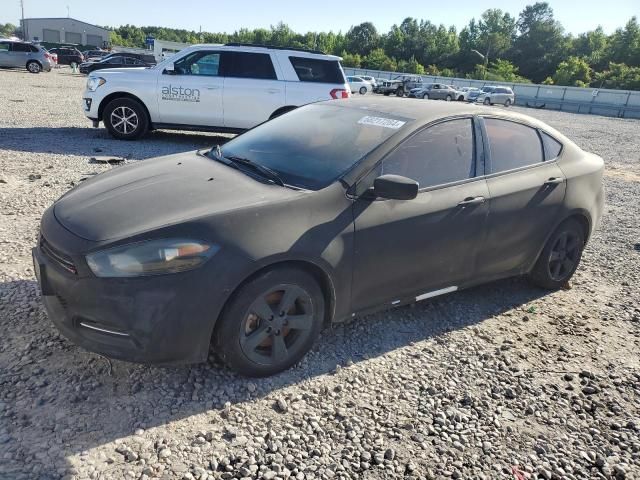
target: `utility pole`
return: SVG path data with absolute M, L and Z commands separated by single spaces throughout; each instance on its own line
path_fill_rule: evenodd
M 22 21 L 22 29 L 21 27 L 23 40 L 26 41 L 28 40 L 27 30 L 25 22 L 24 13 L 24 0 L 20 0 L 21 9 Z

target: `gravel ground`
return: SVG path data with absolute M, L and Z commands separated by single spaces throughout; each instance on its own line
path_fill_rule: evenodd
M 122 157 L 131 162 L 223 142 L 223 136 L 157 131 L 138 143 L 111 140 L 103 129 L 93 130 L 80 109 L 84 78 L 63 69 L 46 75 L 0 70 L 0 310 L 0 479 L 215 479 L 239 478 L 288 479 L 368 478 L 537 479 L 640 479 L 640 121 L 526 109 L 607 160 L 607 205 L 602 225 L 591 241 L 570 289 L 550 293 L 532 288 L 520 279 L 511 279 L 364 318 L 326 330 L 311 353 L 296 367 L 270 379 L 250 380 L 236 376 L 212 360 L 202 366 L 157 368 L 110 361 L 72 345 L 59 335 L 45 315 L 34 280 L 30 251 L 36 240 L 40 215 L 58 196 L 83 179 L 115 167 L 89 161 L 94 154 Z

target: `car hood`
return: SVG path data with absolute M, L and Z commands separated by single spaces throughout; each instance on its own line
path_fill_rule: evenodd
M 65 228 L 76 235 L 90 241 L 101 241 L 121 239 L 185 221 L 267 203 L 287 200 L 305 193 L 287 188 L 261 182 L 235 169 L 192 152 L 141 161 L 135 164 L 116 168 L 82 183 L 59 199 L 54 206 L 54 215 Z

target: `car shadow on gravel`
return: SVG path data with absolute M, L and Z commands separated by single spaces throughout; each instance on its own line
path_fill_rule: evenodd
M 315 346 L 300 364 L 276 376 L 262 379 L 250 379 L 238 376 L 213 360 L 198 365 L 163 368 L 112 361 L 77 347 L 59 335 L 45 314 L 35 282 L 25 280 L 0 283 L 0 327 L 4 335 L 0 351 L 0 383 L 3 387 L 0 403 L 4 402 L 5 431 L 9 436 L 7 451 L 21 451 L 25 460 L 38 453 L 33 451 L 43 444 L 66 445 L 60 456 L 64 458 L 134 434 L 134 430 L 162 427 L 195 415 L 206 414 L 207 418 L 199 423 L 213 424 L 223 421 L 220 416 L 227 402 L 232 405 L 261 398 L 274 393 L 272 408 L 276 408 L 275 399 L 279 390 L 324 375 L 332 375 L 338 368 L 368 360 L 374 361 L 396 350 L 429 339 L 446 341 L 446 332 L 474 327 L 494 316 L 526 304 L 549 293 L 532 287 L 524 279 L 514 278 L 493 283 L 415 304 L 381 312 L 325 329 Z M 432 350 L 417 346 L 416 353 L 431 361 Z M 21 471 L 19 465 L 7 466 Z
M 90 157 L 97 155 L 111 155 L 133 160 L 143 159 L 194 150 L 209 147 L 227 142 L 233 136 L 199 132 L 152 131 L 139 141 L 132 142 L 113 139 L 104 128 L 53 127 L 14 128 L 0 128 L 0 149 L 13 151 Z

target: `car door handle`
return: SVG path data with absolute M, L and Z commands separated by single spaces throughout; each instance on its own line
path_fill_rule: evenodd
M 545 183 L 545 185 L 555 185 L 560 184 L 564 182 L 564 178 L 562 177 L 550 177 Z
M 485 197 L 481 196 L 476 196 L 478 197 L 469 197 L 458 203 L 458 206 L 463 206 L 476 205 L 481 204 L 485 202 Z
M 220 89 L 220 86 L 206 86 L 205 88 L 209 90 L 215 90 Z
M 280 89 L 268 89 L 267 92 L 271 94 L 279 93 L 280 91 Z

